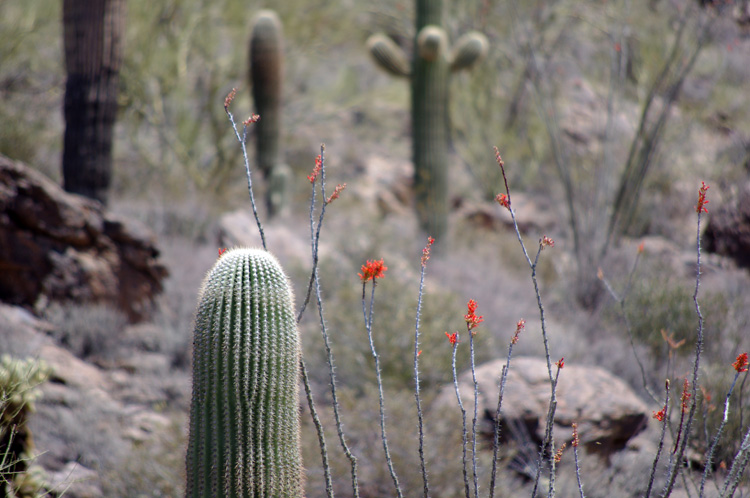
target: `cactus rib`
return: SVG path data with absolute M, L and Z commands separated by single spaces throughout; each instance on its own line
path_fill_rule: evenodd
M 285 275 L 276 259 L 265 251 L 256 249 L 234 249 L 225 253 L 209 272 L 200 291 L 194 338 L 193 394 L 187 460 L 187 497 L 221 496 L 232 497 L 302 497 L 302 473 L 299 443 L 298 387 L 300 346 L 293 306 L 293 296 Z

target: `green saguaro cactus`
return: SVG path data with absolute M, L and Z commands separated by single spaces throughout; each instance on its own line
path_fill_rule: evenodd
M 123 42 L 125 31 L 125 16 L 126 0 L 64 0 L 62 4 L 63 24 L 63 41 L 67 76 L 64 100 L 65 129 L 62 162 L 63 186 L 66 191 L 86 196 L 107 204 L 112 174 L 112 156 L 114 129 L 118 107 L 117 99 L 119 75 L 123 60 Z
M 370 53 L 381 67 L 393 75 L 411 78 L 412 108 L 413 160 L 415 166 L 414 185 L 417 212 L 421 228 L 440 240 L 447 229 L 448 202 L 447 167 L 448 145 L 448 91 L 450 73 L 471 68 L 486 56 L 488 44 L 486 37 L 479 32 L 471 32 L 459 38 L 451 51 L 446 34 L 442 26 L 442 0 L 417 0 L 416 29 L 414 55 L 411 63 L 400 47 L 384 34 L 374 34 L 367 42 Z
M 255 125 L 257 161 L 262 172 L 267 181 L 266 204 L 270 216 L 277 213 L 283 204 L 285 192 L 290 174 L 289 168 L 280 160 L 281 101 L 284 65 L 284 45 L 282 24 L 277 14 L 270 10 L 262 10 L 255 16 L 249 46 L 249 80 L 255 105 L 256 112 L 262 119 Z
M 293 296 L 286 277 L 277 260 L 266 251 L 255 249 L 234 249 L 225 253 L 208 273 L 200 291 L 194 332 L 193 389 L 190 417 L 190 431 L 187 456 L 187 497 L 302 497 L 303 490 L 299 437 L 298 391 L 300 344 L 293 307 Z

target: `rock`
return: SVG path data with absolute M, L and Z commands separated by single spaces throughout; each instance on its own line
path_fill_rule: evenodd
M 571 427 L 573 422 L 577 423 L 581 443 L 591 452 L 599 453 L 605 457 L 625 447 L 628 441 L 644 429 L 648 421 L 647 406 L 628 386 L 625 382 L 599 367 L 566 364 L 560 374 L 557 390 L 557 405 L 555 417 L 555 436 L 558 447 L 564 441 L 572 440 Z M 509 430 L 526 431 L 535 444 L 540 443 L 544 435 L 550 396 L 550 386 L 546 362 L 543 358 L 517 357 L 512 360 L 507 379 L 502 408 L 502 439 L 507 440 Z M 499 381 L 505 359 L 488 362 L 476 368 L 479 396 L 480 432 L 492 438 L 499 391 Z M 459 377 L 459 388 L 469 419 L 473 404 L 473 385 L 470 370 Z M 443 388 L 436 402 L 440 407 L 457 405 L 454 387 L 450 385 Z
M 102 496 L 102 491 L 98 484 L 99 482 L 98 474 L 93 470 L 88 468 L 77 462 L 69 461 L 61 470 L 54 472 L 48 472 L 46 481 L 49 489 L 54 497 L 59 493 L 62 496 L 74 498 L 96 498 Z
M 734 260 L 739 267 L 750 268 L 750 180 L 746 180 L 740 187 L 735 202 L 722 205 L 714 211 L 709 205 L 709 220 L 703 236 L 703 243 L 706 251 L 726 256 Z
M 3 270 L 0 280 L 0 300 L 41 311 L 51 302 L 102 303 L 112 304 L 124 312 L 132 322 L 148 318 L 153 298 L 162 291 L 162 281 L 167 275 L 166 267 L 158 261 L 159 253 L 153 235 L 147 228 L 132 220 L 125 220 L 105 211 L 100 203 L 84 197 L 68 193 L 38 172 L 23 164 L 0 155 L 0 266 Z
M 358 180 L 357 189 L 352 191 L 351 195 L 359 198 L 370 212 L 377 212 L 382 216 L 390 214 L 403 215 L 411 212 L 413 201 L 412 187 L 413 179 L 413 166 L 410 162 L 376 155 L 371 155 L 364 160 L 364 174 Z
M 263 228 L 268 248 L 279 260 L 284 266 L 295 265 L 309 266 L 312 258 L 310 244 L 309 228 L 292 226 L 286 221 L 278 218 L 269 223 L 264 223 Z M 218 246 L 222 248 L 237 247 L 263 247 L 257 225 L 251 211 L 247 209 L 242 209 L 222 215 L 219 222 Z M 319 256 L 330 255 L 330 248 L 323 239 L 319 244 Z
M 256 221 L 250 211 L 245 208 L 221 215 L 219 223 L 218 246 L 222 248 L 241 247 L 262 247 L 262 242 Z M 271 251 L 282 260 L 287 259 L 302 261 L 310 258 L 309 240 L 305 241 L 283 225 L 275 223 L 264 223 L 263 227 L 266 243 Z
M 46 476 L 44 480 L 55 497 L 58 493 L 73 497 L 101 497 L 110 477 L 107 473 L 129 461 L 134 447 L 148 443 L 174 426 L 174 412 L 165 408 L 179 408 L 178 424 L 183 422 L 182 416 L 189 401 L 189 380 L 186 373 L 171 380 L 171 376 L 181 374 L 173 372 L 166 355 L 132 350 L 130 356 L 124 356 L 113 369 L 104 369 L 83 361 L 55 343 L 49 331 L 54 326 L 35 317 L 23 308 L 0 303 L 0 351 L 19 357 L 30 357 L 44 361 L 52 370 L 49 379 L 40 386 L 41 397 L 36 402 L 36 411 L 31 417 L 29 426 L 35 442 L 35 454 L 32 464 L 43 469 Z M 179 383 L 179 392 L 170 393 L 172 383 Z

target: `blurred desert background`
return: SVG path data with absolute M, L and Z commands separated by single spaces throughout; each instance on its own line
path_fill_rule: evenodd
M 190 395 L 192 325 L 199 286 L 223 247 L 261 244 L 250 207 L 242 152 L 224 110 L 224 97 L 238 89 L 230 109 L 240 122 L 255 111 L 247 74 L 251 20 L 263 8 L 275 9 L 284 27 L 284 58 L 280 150 L 290 173 L 283 205 L 272 218 L 258 202 L 269 248 L 281 261 L 302 304 L 310 273 L 310 174 L 324 142 L 327 189 L 346 182 L 341 198 L 328 205 L 321 235 L 319 269 L 345 430 L 359 465 L 362 497 L 394 496 L 380 444 L 377 389 L 362 315 L 360 269 L 367 259 L 383 259 L 390 270 L 378 283 L 373 334 L 381 357 L 391 449 L 406 497 L 421 494 L 412 363 L 421 252 L 426 240 L 413 210 L 410 82 L 379 69 L 366 50 L 368 36 L 385 32 L 410 56 L 414 50 L 414 3 L 400 0 L 293 0 L 286 2 L 178 0 L 127 1 L 113 143 L 112 178 L 107 206 L 61 191 L 66 73 L 63 51 L 62 1 L 4 0 L 0 7 L 0 226 L 0 354 L 49 366 L 29 421 L 38 496 L 175 497 L 184 495 L 184 461 Z M 486 57 L 473 70 L 454 73 L 449 80 L 449 228 L 428 263 L 421 319 L 421 374 L 432 497 L 462 497 L 460 413 L 442 394 L 451 386 L 451 350 L 444 332 L 465 331 L 466 301 L 475 299 L 484 318 L 477 335 L 477 361 L 492 386 L 520 318 L 527 323 L 513 354 L 518 357 L 517 404 L 534 396 L 533 372 L 544 355 L 539 312 L 529 269 L 507 212 L 493 200 L 505 190 L 492 146 L 497 146 L 504 160 L 520 231 L 533 258 L 542 235 L 556 242 L 541 253 L 536 272 L 543 296 L 552 360 L 563 357 L 571 378 L 559 411 L 592 427 L 582 465 L 585 493 L 591 497 L 643 496 L 661 428 L 651 414 L 661 408 L 665 378 L 677 386 L 692 372 L 698 319 L 693 301 L 697 236 L 703 244 L 700 300 L 705 338 L 696 424 L 691 435 L 686 469 L 673 496 L 697 496 L 702 458 L 721 419 L 724 399 L 735 373 L 731 362 L 750 345 L 750 5 L 745 1 L 444 1 L 443 26 L 452 42 L 471 29 L 484 33 L 490 45 Z M 336 495 L 352 496 L 348 465 L 333 426 L 325 351 L 314 301 L 300 324 L 304 353 L 326 432 Z M 530 496 L 538 447 L 532 408 L 506 420 L 497 496 Z M 744 373 L 737 382 L 708 497 L 716 494 L 749 426 L 750 386 Z M 325 496 L 317 437 L 305 401 L 301 400 L 306 496 Z M 558 469 L 558 496 L 578 496 L 572 453 L 567 451 Z M 31 282 L 14 264 L 28 256 L 61 270 L 42 282 Z M 480 438 L 480 496 L 487 492 L 492 439 Z M 711 187 L 698 235 L 695 208 L 702 180 Z M 460 374 L 468 368 L 468 344 L 460 344 L 457 365 Z M 255 195 L 262 200 L 268 182 L 254 169 Z M 617 232 L 607 241 L 608 227 L 614 212 L 622 213 Z M 252 124 L 247 138 L 250 167 L 256 165 Z M 567 418 L 556 432 L 561 442 L 571 437 Z M 618 298 L 596 277 L 599 270 Z

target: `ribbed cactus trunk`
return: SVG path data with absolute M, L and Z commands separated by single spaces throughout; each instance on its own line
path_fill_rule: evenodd
M 210 271 L 204 281 L 199 297 L 194 336 L 193 383 L 187 463 L 187 497 L 301 497 L 303 491 L 299 436 L 298 390 L 300 345 L 293 308 L 293 296 L 286 277 L 276 259 L 265 251 L 253 249 L 234 249 L 224 254 Z
M 281 103 L 284 57 L 284 45 L 282 24 L 277 14 L 270 10 L 262 10 L 255 18 L 250 40 L 249 55 L 249 76 L 256 112 L 260 117 L 260 121 L 255 124 L 257 163 L 268 183 L 266 203 L 270 215 L 273 215 L 280 209 L 286 185 L 285 168 L 280 158 L 281 112 Z
M 421 29 L 428 25 L 442 26 L 443 0 L 416 0 L 416 17 L 415 22 L 416 32 L 419 33 Z
M 96 199 L 106 204 L 112 173 L 112 155 L 113 133 L 117 110 L 117 90 L 122 57 L 122 43 L 125 21 L 125 0 L 63 0 L 63 26 L 65 61 L 67 77 L 64 105 L 64 113 L 66 124 L 62 165 L 64 190 Z
M 448 122 L 447 107 L 448 103 L 449 65 L 447 58 L 447 42 L 445 35 L 434 30 L 425 33 L 425 28 L 438 27 L 442 25 L 442 0 L 417 0 L 416 31 L 411 83 L 412 89 L 412 113 L 413 159 L 415 167 L 414 186 L 416 210 L 420 225 L 427 233 L 441 240 L 447 229 L 448 201 L 447 169 L 448 151 Z M 425 43 L 433 44 L 425 47 Z
M 420 225 L 428 234 L 442 238 L 447 229 L 448 201 L 447 167 L 448 155 L 448 123 L 447 108 L 449 76 L 450 69 L 446 54 L 445 34 L 438 30 L 431 30 L 429 26 L 422 30 L 418 39 L 418 56 L 414 58 L 412 86 L 413 159 L 415 167 L 415 176 L 414 183 L 416 207 Z

